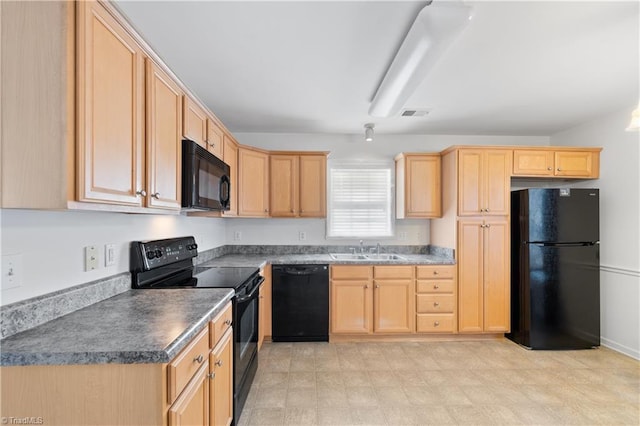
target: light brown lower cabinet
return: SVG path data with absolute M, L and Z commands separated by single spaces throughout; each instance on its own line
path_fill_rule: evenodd
M 207 425 L 209 420 L 209 411 L 210 407 L 209 398 L 209 391 L 210 387 L 209 378 L 209 362 L 205 361 L 180 396 L 169 409 L 168 426 L 178 426 Z
M 209 378 L 212 382 L 210 388 L 210 426 L 229 426 L 233 419 L 233 358 L 232 343 L 233 331 L 230 327 L 214 348 L 210 354 L 209 373 Z
M 178 425 L 229 426 L 233 418 L 232 391 L 233 364 L 232 347 L 233 330 L 230 322 L 225 322 L 230 318 L 231 306 L 230 302 L 218 316 L 189 343 L 171 362 L 164 364 L 104 364 L 82 365 L 52 365 L 1 367 L 0 397 L 2 402 L 0 414 L 3 418 L 22 418 L 27 417 L 42 418 L 44 424 L 65 425 L 75 424 L 110 425 L 130 425 L 135 426 L 146 424 L 174 426 Z M 212 334 L 216 335 L 216 339 L 210 339 Z
M 421 333 L 457 333 L 457 289 L 455 277 L 456 265 L 416 266 L 416 332 Z
M 330 329 L 332 334 L 366 334 L 375 333 L 384 334 L 411 333 L 414 329 L 414 289 L 413 266 L 346 266 L 336 265 L 331 267 L 330 302 Z

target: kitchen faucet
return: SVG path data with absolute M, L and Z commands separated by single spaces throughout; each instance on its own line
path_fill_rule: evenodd
M 365 253 L 364 249 L 363 240 L 360 240 L 359 245 L 360 243 L 360 251 L 363 255 Z

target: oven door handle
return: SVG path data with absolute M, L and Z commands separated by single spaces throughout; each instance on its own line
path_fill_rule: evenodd
M 241 298 L 238 298 L 236 302 L 239 303 L 243 303 L 251 299 L 256 297 L 259 291 L 260 285 L 264 282 L 264 278 L 262 277 L 258 284 L 250 294 Z

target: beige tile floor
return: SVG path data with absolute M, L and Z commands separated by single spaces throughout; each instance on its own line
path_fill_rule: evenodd
M 438 425 L 453 424 L 476 425 L 562 425 L 640 425 L 640 362 L 605 348 L 577 351 L 530 351 L 506 340 L 459 342 L 354 343 L 265 343 L 260 353 L 259 369 L 238 425 Z

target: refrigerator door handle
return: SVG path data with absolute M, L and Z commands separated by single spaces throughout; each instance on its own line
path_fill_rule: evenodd
M 534 242 L 525 242 L 525 244 L 536 245 L 534 246 L 545 247 L 553 247 L 551 246 L 560 247 L 574 247 L 591 246 L 598 245 L 600 241 L 595 241 L 597 242 L 590 242 L 568 243 L 556 243 Z

